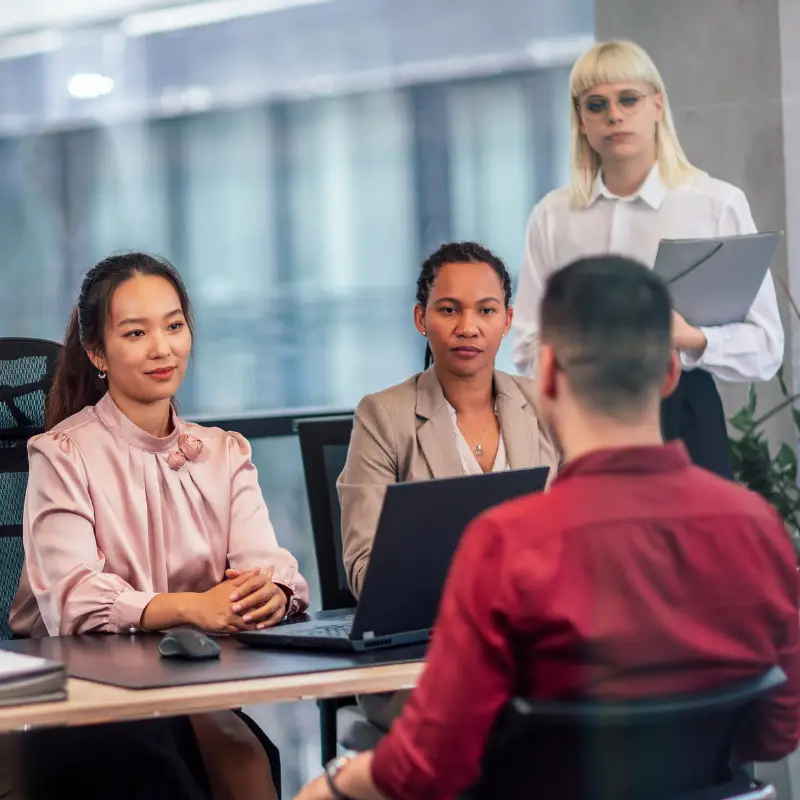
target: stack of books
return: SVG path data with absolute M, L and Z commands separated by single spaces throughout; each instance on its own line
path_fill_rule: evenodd
M 8 651 L 0 650 L 0 707 L 63 700 L 67 698 L 66 682 L 67 674 L 63 663 Z

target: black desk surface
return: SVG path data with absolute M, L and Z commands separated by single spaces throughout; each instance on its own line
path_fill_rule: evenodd
M 327 653 L 303 650 L 253 648 L 239 643 L 231 637 L 216 638 L 222 649 L 219 659 L 196 661 L 161 657 L 158 652 L 159 634 L 109 635 L 98 634 L 67 637 L 51 637 L 0 642 L 0 648 L 65 662 L 69 676 L 130 689 L 148 689 L 323 672 L 419 661 L 424 660 L 426 644 L 381 649 L 365 653 Z

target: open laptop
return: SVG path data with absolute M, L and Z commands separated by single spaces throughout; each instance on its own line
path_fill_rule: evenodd
M 449 567 L 462 534 L 471 521 L 487 509 L 509 500 L 541 490 L 545 487 L 549 468 L 526 469 L 388 485 L 360 601 L 356 609 L 347 609 L 318 620 L 294 623 L 290 621 L 270 629 L 239 633 L 236 638 L 249 645 L 264 647 L 287 647 L 358 651 L 428 641 Z

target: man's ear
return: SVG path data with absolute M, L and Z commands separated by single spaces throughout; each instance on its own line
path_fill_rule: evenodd
M 557 379 L 558 367 L 554 351 L 552 345 L 545 343 L 540 343 L 537 364 L 537 379 L 539 386 L 539 391 L 542 397 L 550 400 L 555 399 L 557 392 Z
M 662 383 L 660 395 L 663 400 L 669 397 L 676 389 L 682 373 L 682 367 L 678 351 L 673 349 L 671 352 L 666 375 Z

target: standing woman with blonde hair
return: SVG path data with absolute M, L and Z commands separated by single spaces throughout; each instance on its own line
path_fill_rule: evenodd
M 677 138 L 665 87 L 655 64 L 640 46 L 623 40 L 593 45 L 576 63 L 571 74 L 571 185 L 552 191 L 534 208 L 527 227 L 525 259 L 520 276 L 514 323 L 516 338 L 514 360 L 519 371 L 533 376 L 539 337 L 539 304 L 548 274 L 583 256 L 611 253 L 626 255 L 653 267 L 661 239 L 717 237 L 757 232 L 743 191 L 706 174 L 689 162 Z M 768 271 L 744 322 L 711 327 L 694 327 L 673 310 L 673 342 L 681 357 L 683 370 L 677 390 L 662 405 L 662 421 L 665 439 L 683 439 L 695 463 L 729 478 L 732 474 L 724 415 L 713 377 L 730 382 L 768 381 L 776 374 L 783 357 L 784 335 L 778 311 L 773 281 Z

